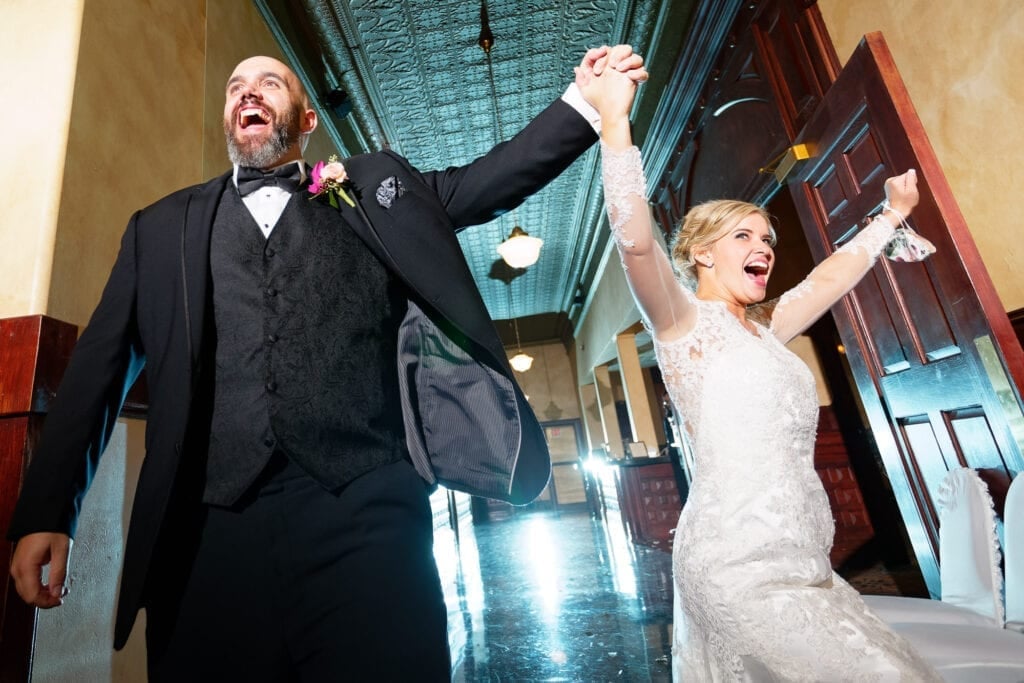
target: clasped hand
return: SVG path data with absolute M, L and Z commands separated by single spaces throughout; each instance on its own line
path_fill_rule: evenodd
M 608 118 L 628 117 L 637 84 L 647 80 L 648 74 L 643 65 L 643 57 L 634 53 L 630 45 L 618 45 L 613 47 L 604 46 L 588 50 L 579 66 L 574 69 L 576 83 L 584 97 L 600 114 L 603 121 Z

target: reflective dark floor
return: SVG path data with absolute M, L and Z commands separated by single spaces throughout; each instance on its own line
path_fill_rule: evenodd
M 669 552 L 630 543 L 616 512 L 597 520 L 586 511 L 521 511 L 502 520 L 462 528 L 458 542 L 450 529 L 437 532 L 435 550 L 449 608 L 449 637 L 453 661 L 454 682 L 500 681 L 636 681 L 670 681 L 671 622 L 672 618 L 671 559 Z

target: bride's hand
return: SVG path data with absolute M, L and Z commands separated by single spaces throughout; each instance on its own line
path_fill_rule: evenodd
M 885 183 L 885 195 L 890 207 L 904 217 L 908 216 L 918 203 L 920 198 L 917 183 L 917 177 L 915 169 L 910 169 L 904 174 L 887 179 Z

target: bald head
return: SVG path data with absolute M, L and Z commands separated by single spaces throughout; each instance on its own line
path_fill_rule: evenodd
M 229 154 L 233 163 L 261 168 L 268 168 L 300 158 L 306 140 L 317 124 L 316 112 L 310 107 L 308 97 L 297 76 L 287 65 L 272 57 L 258 56 L 245 59 L 237 65 L 227 82 L 224 115 L 224 127 Z
M 245 59 L 236 66 L 227 83 L 227 90 L 230 97 L 230 90 L 234 83 L 243 82 L 254 74 L 274 75 L 286 84 L 289 91 L 305 108 L 309 108 L 309 99 L 305 89 L 296 75 L 286 64 L 272 57 L 256 56 Z

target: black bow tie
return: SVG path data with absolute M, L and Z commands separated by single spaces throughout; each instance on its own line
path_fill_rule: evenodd
M 240 196 L 245 196 L 266 185 L 276 186 L 290 192 L 297 191 L 301 182 L 301 172 L 298 162 L 286 164 L 270 171 L 265 172 L 257 168 L 239 166 L 237 176 L 237 184 Z

